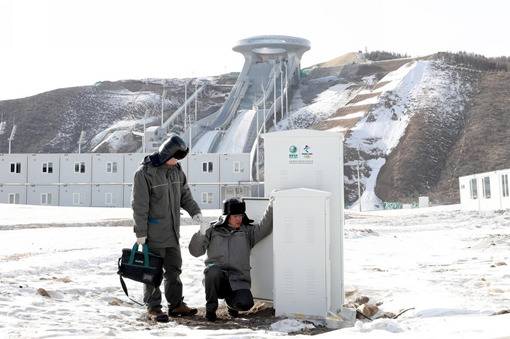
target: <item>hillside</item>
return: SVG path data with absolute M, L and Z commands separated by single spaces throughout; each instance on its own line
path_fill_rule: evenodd
M 345 133 L 344 158 L 345 203 L 350 206 L 361 204 L 364 209 L 382 207 L 384 202 L 415 202 L 418 196 L 429 195 L 433 203 L 458 203 L 458 176 L 510 167 L 510 84 L 509 59 L 504 57 L 488 59 L 480 55 L 443 53 L 421 58 L 400 58 L 376 61 L 366 59 L 371 55 L 381 58 L 401 55 L 383 52 L 371 53 L 350 53 L 302 70 L 302 82 L 295 88 L 288 116 L 273 129 L 311 128 Z M 188 96 L 198 84 L 208 83 L 198 102 L 198 119 L 207 116 L 221 107 L 237 77 L 236 72 L 204 79 L 156 79 L 103 82 L 90 86 L 60 89 L 17 100 L 0 101 L 0 112 L 7 125 L 0 139 L 0 153 L 7 152 L 7 137 L 14 121 L 19 128 L 12 147 L 12 152 L 76 152 L 81 130 L 87 132 L 83 152 L 132 152 L 139 149 L 142 140 L 132 132 L 142 130 L 144 122 L 149 126 L 161 123 L 161 103 L 166 118 L 184 102 L 184 83 L 188 82 Z M 362 200 L 357 193 L 357 169 L 359 163 Z M 182 128 L 183 121 L 177 121 L 174 129 Z
M 147 79 L 110 82 L 100 82 L 92 86 L 87 86 L 59 89 L 20 99 L 0 101 L 0 112 L 4 113 L 3 117 L 6 122 L 6 134 L 10 131 L 14 122 L 17 126 L 17 132 L 12 145 L 12 152 L 39 153 L 43 152 L 56 153 L 76 152 L 78 148 L 78 140 L 83 129 L 86 133 L 85 144 L 81 146 L 83 152 L 95 151 L 102 152 L 134 152 L 140 147 L 141 140 L 131 132 L 134 130 L 143 131 L 144 118 L 147 126 L 159 124 L 161 117 L 161 108 L 163 88 L 166 90 L 163 102 L 165 118 L 167 117 L 184 102 L 184 83 L 188 82 L 188 96 L 194 91 L 196 79 Z M 199 80 L 199 82 L 209 84 L 200 96 L 197 115 L 202 118 L 220 108 L 238 74 L 233 73 Z M 0 138 L 0 154 L 8 151 L 7 135 Z M 110 139 L 110 144 L 95 148 L 105 139 Z

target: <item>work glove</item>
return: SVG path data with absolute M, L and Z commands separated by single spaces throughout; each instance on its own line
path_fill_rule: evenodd
M 204 236 L 207 230 L 210 226 L 210 224 L 204 220 L 201 213 L 199 213 L 192 217 L 194 223 L 201 225 L 200 226 L 200 233 Z
M 144 236 L 142 237 L 137 237 L 137 241 L 136 239 L 137 244 L 142 245 L 144 245 L 146 241 L 146 238 L 148 237 Z
M 269 195 L 269 203 L 272 207 L 275 198 L 274 195 L 277 191 L 278 193 L 278 189 L 273 189 Z

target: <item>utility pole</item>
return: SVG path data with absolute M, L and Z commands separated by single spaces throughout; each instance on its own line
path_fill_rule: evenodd
M 187 80 L 184 85 L 184 131 L 186 131 L 187 127 L 187 119 L 188 121 L 187 112 Z
M 285 67 L 285 96 L 286 108 L 285 112 L 287 117 L 289 117 L 289 112 L 288 93 L 288 59 L 284 65 Z
M 163 90 L 161 102 L 161 126 L 163 126 L 164 122 L 164 102 L 166 95 L 166 89 L 167 88 L 163 87 Z
M 198 105 L 198 96 L 197 92 L 198 88 L 198 81 L 196 81 L 195 84 L 195 117 L 194 121 L 198 121 L 197 117 Z
M 357 150 L 358 154 L 357 167 L 357 176 L 358 194 L 359 209 L 360 213 L 362 211 L 361 202 L 361 194 L 360 175 L 359 167 L 360 163 L 360 155 L 359 146 L 358 144 Z
M 147 109 L 146 107 L 144 113 L 143 130 L 142 148 L 143 153 L 146 153 L 146 121 L 147 113 Z
M 4 115 L 3 111 L 1 116 L 0 123 L 0 135 L 4 134 L 5 132 L 6 125 L 6 121 L 4 121 Z
M 253 107 L 256 113 L 256 122 L 257 126 L 256 131 L 257 131 L 256 138 L 256 171 L 255 173 L 256 181 L 259 182 L 259 120 L 258 107 Z M 257 196 L 260 196 L 260 185 L 257 184 Z
M 277 90 L 276 83 L 276 70 L 273 75 L 273 122 L 275 129 L 276 127 L 277 122 L 276 119 L 276 104 L 277 100 L 276 95 L 276 88 Z M 275 61 L 273 70 L 274 69 L 276 69 L 276 61 Z
M 11 131 L 10 137 L 8 139 L 8 153 L 11 154 L 11 144 L 14 138 L 16 132 L 17 126 L 15 125 L 13 125 L 13 127 Z
M 189 115 L 189 120 L 190 120 L 188 125 L 189 127 L 188 133 L 189 135 L 189 141 L 188 146 L 190 151 L 192 147 L 192 117 L 193 116 Z
M 80 136 L 78 142 L 78 154 L 82 153 L 81 152 L 81 146 L 84 142 L 85 135 L 85 131 L 83 129 L 80 134 Z
M 281 115 L 281 120 L 283 120 L 284 115 L 284 102 L 283 89 L 284 91 L 283 82 L 284 78 L 283 75 L 283 71 L 282 67 L 283 61 L 284 60 L 280 59 L 279 71 L 280 75 L 280 101 L 281 105 L 280 109 Z
M 263 94 L 263 128 L 263 132 L 266 133 L 266 94 L 265 89 L 263 84 L 261 84 L 261 86 Z

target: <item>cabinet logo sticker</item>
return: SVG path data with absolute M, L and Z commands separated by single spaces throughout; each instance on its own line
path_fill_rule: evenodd
M 313 154 L 311 150 L 311 147 L 309 145 L 305 145 L 303 149 L 303 150 L 302 154 L 303 158 L 310 159 Z
M 291 145 L 289 148 L 289 159 L 296 159 L 298 158 L 298 154 L 297 152 L 298 150 L 296 146 L 295 145 Z
M 312 148 L 310 145 L 306 144 L 305 145 L 298 148 L 298 146 L 294 145 L 290 145 L 288 149 L 289 153 L 288 155 L 290 164 L 313 164 L 313 155 Z

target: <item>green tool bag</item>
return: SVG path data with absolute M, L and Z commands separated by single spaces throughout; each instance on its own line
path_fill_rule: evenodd
M 140 305 L 143 305 L 129 297 L 126 285 L 123 279 L 123 277 L 136 281 L 152 285 L 159 287 L 163 277 L 163 272 L 162 268 L 163 264 L 163 258 L 150 252 L 147 244 L 142 245 L 142 252 L 138 251 L 139 244 L 135 243 L 131 249 L 122 249 L 122 255 L 118 260 L 118 272 L 120 279 L 121 285 L 126 295 L 132 301 Z

